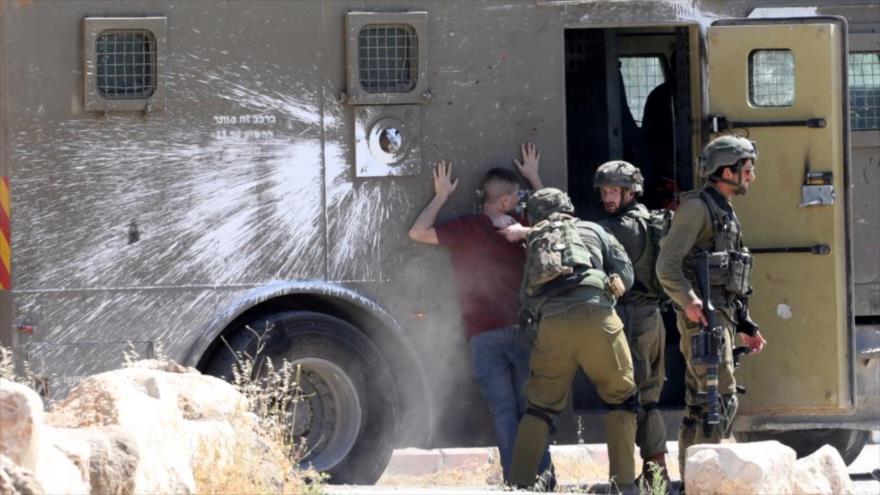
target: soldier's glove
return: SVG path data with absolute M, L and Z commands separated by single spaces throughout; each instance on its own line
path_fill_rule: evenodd
M 626 288 L 622 280 L 618 274 L 611 274 L 608 278 L 607 285 L 609 290 L 615 297 L 619 298 L 626 292 Z

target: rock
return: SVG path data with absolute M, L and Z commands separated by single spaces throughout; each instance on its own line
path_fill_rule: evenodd
M 776 441 L 748 443 L 701 444 L 688 447 L 685 475 L 685 484 L 689 495 L 711 494 L 724 495 L 755 495 L 771 493 L 781 495 L 794 493 L 792 479 L 796 457 L 794 450 Z
M 139 493 L 195 493 L 196 487 L 190 463 L 192 455 L 189 439 L 184 429 L 184 417 L 178 406 L 179 398 L 175 387 L 169 385 L 166 377 L 181 377 L 187 374 L 171 374 L 153 369 L 133 367 L 104 373 L 86 378 L 48 415 L 47 422 L 55 426 L 70 428 L 117 425 L 126 431 L 134 441 L 140 454 L 135 475 L 135 491 Z
M 99 428 L 65 429 L 61 428 L 51 430 L 50 434 L 57 448 L 69 458 L 80 470 L 93 495 L 127 495 L 133 493 L 135 488 L 135 475 L 139 459 L 136 441 L 119 427 L 101 427 Z
M 179 364 L 171 360 L 166 360 L 147 359 L 134 362 L 129 366 L 133 368 L 150 369 L 159 371 L 163 371 L 171 373 L 199 373 L 197 369 Z
M 0 454 L 7 456 L 12 462 L 33 472 L 40 457 L 41 431 L 44 422 L 43 403 L 39 396 L 31 389 L 23 385 L 0 378 Z
M 54 445 L 47 442 L 41 446 L 40 457 L 34 474 L 47 494 L 64 494 L 71 495 L 88 494 L 90 490 L 89 485 L 83 474 L 82 469 L 78 466 L 63 452 Z
M 0 455 L 0 495 L 44 495 L 45 493 L 42 486 L 33 474 L 29 471 L 17 465 L 4 455 Z
M 116 472 L 125 472 L 134 460 L 127 460 L 118 465 L 111 463 L 113 449 L 126 451 L 125 459 L 136 459 L 133 493 L 195 493 L 197 488 L 193 468 L 203 450 L 222 453 L 229 451 L 228 439 L 240 434 L 236 428 L 254 429 L 256 423 L 247 419 L 247 401 L 231 385 L 217 378 L 205 376 L 170 362 L 148 361 L 135 363 L 130 367 L 100 374 L 85 379 L 47 415 L 46 423 L 61 429 L 77 428 L 103 430 L 113 426 L 121 433 L 114 439 L 99 436 L 88 439 L 89 444 L 66 448 L 66 452 L 79 461 L 81 468 L 86 465 L 87 478 L 94 490 L 99 483 L 104 493 L 132 493 L 131 487 L 119 485 Z M 94 478 L 98 475 L 111 476 L 111 480 Z M 221 465 L 233 462 L 227 459 L 220 459 Z
M 846 495 L 855 493 L 855 487 L 849 476 L 847 467 L 839 453 L 835 448 L 829 445 L 825 445 L 812 454 L 796 461 L 795 466 L 794 489 L 796 493 L 823 494 L 839 494 Z

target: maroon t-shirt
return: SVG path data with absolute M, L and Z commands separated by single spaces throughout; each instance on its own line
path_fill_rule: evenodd
M 471 337 L 484 331 L 496 329 L 517 324 L 519 307 L 519 288 L 521 283 L 525 258 L 524 248 L 518 243 L 508 242 L 485 214 L 475 214 L 459 217 L 434 228 L 440 244 L 449 248 L 467 337 Z

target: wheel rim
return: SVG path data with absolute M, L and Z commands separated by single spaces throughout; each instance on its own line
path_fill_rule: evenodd
M 333 362 L 321 358 L 307 357 L 294 360 L 292 364 L 302 366 L 301 383 L 304 399 L 292 408 L 292 428 L 294 436 L 305 440 L 305 455 L 301 461 L 301 465 L 309 465 L 319 471 L 326 471 L 338 465 L 350 452 L 358 436 L 363 417 L 361 403 L 357 388 L 352 380 L 342 368 Z

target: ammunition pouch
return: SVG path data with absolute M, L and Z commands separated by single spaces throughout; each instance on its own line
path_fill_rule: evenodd
M 740 251 L 718 252 L 709 253 L 708 257 L 709 263 L 709 283 L 714 294 L 738 297 L 744 297 L 751 294 L 751 276 L 753 265 L 753 259 L 746 249 Z M 726 306 L 731 302 L 723 298 L 718 300 Z M 691 274 L 690 279 L 694 281 L 693 270 L 688 270 Z

